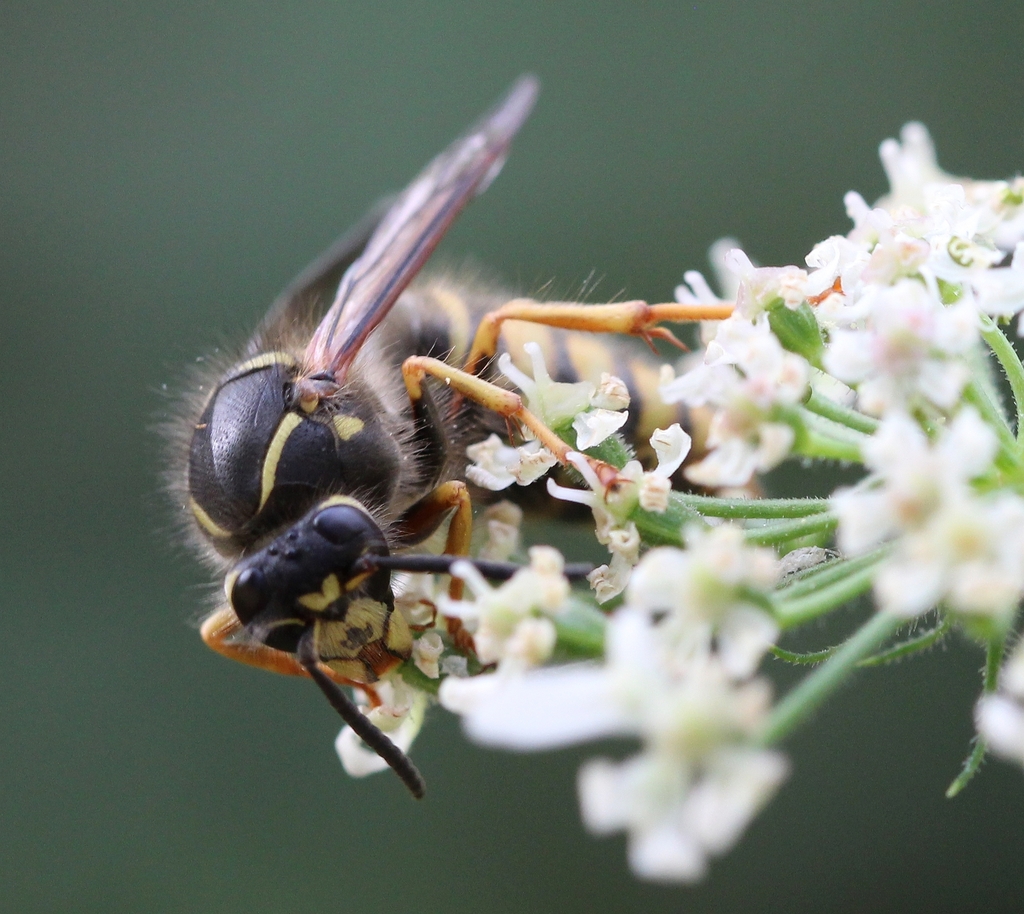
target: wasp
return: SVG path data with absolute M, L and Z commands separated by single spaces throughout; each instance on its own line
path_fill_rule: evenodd
M 340 686 L 357 686 L 367 690 L 411 656 L 414 633 L 393 602 L 392 570 L 446 570 L 451 564 L 441 556 L 433 564 L 409 553 L 448 522 L 444 556 L 467 555 L 472 523 L 471 499 L 463 477 L 466 445 L 479 441 L 495 416 L 534 435 L 564 463 L 570 448 L 528 410 L 519 396 L 495 381 L 492 359 L 501 350 L 521 361 L 524 342 L 537 339 L 556 365 L 559 379 L 574 380 L 613 371 L 626 380 L 635 398 L 644 405 L 633 421 L 637 434 L 676 420 L 675 412 L 652 396 L 658 369 L 649 359 L 626 358 L 581 330 L 670 337 L 660 320 L 726 315 L 681 313 L 678 306 L 626 302 L 609 305 L 538 303 L 440 277 L 414 279 L 458 213 L 494 179 L 537 97 L 537 79 L 524 75 L 497 106 L 437 157 L 397 196 L 387 199 L 311 264 L 278 297 L 237 362 L 222 372 L 188 421 L 186 457 L 177 484 L 189 522 L 224 572 L 224 601 L 202 622 L 201 637 L 211 648 L 233 659 L 274 672 L 311 677 L 349 726 L 394 769 L 416 797 L 423 796 L 424 780 L 408 758 L 370 723 Z M 452 626 L 452 634 L 465 650 L 472 650 L 472 639 Z M 507 577 L 509 568 L 493 566 L 484 572 Z M 450 593 L 460 595 L 462 582 L 452 579 Z

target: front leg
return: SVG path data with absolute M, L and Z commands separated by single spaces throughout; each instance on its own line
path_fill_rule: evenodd
M 244 639 L 244 629 L 231 606 L 225 605 L 213 611 L 202 622 L 200 634 L 205 644 L 218 653 L 230 659 L 274 673 L 309 678 L 309 673 L 293 654 L 272 648 L 257 641 Z M 342 677 L 325 664 L 320 664 L 321 672 L 338 684 L 358 688 L 366 693 L 372 707 L 378 707 L 382 703 L 375 689 L 370 685 Z

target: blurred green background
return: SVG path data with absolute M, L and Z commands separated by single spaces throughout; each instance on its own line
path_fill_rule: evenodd
M 441 248 L 451 262 L 473 257 L 528 293 L 553 280 L 553 293 L 571 296 L 592 274 L 601 280 L 592 297 L 669 297 L 685 268 L 704 268 L 707 245 L 731 232 L 763 263 L 798 263 L 815 240 L 848 230 L 841 195 L 852 187 L 872 200 L 886 189 L 876 146 L 912 118 L 929 124 L 947 170 L 982 177 L 1012 175 L 1024 165 L 1024 31 L 1018 3 L 514 3 L 6 3 L 0 9 L 0 462 L 0 653 L 0 909 L 7 911 L 693 911 L 1020 911 L 1024 784 L 1019 770 L 993 762 L 958 800 L 942 797 L 966 752 L 981 655 L 959 641 L 925 658 L 863 676 L 790 743 L 794 776 L 738 847 L 696 888 L 643 885 L 628 874 L 622 839 L 591 840 L 578 822 L 574 770 L 592 748 L 537 757 L 489 753 L 466 744 L 453 720 L 436 711 L 415 749 L 431 789 L 416 805 L 392 776 L 350 782 L 331 750 L 338 721 L 313 687 L 228 663 L 202 647 L 193 625 L 210 581 L 175 542 L 160 485 L 161 445 L 153 429 L 188 365 L 220 343 L 245 337 L 282 284 L 383 192 L 400 186 L 527 69 L 540 74 L 544 92 L 499 181 L 463 218 Z

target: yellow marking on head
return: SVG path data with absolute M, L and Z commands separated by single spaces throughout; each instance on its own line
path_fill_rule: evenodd
M 374 573 L 372 572 L 365 572 L 345 582 L 345 589 L 347 593 L 355 589 Z
M 363 597 L 351 601 L 346 613 L 345 624 L 352 628 L 365 628 L 372 633 L 366 642 L 380 640 L 384 634 L 384 622 L 389 612 L 387 606 L 383 603 L 368 597 Z
M 290 367 L 297 367 L 297 360 L 287 352 L 279 351 L 270 351 L 255 356 L 237 365 L 232 371 L 232 375 L 242 374 L 277 364 L 281 364 Z
M 353 506 L 369 516 L 369 513 L 363 504 L 357 500 L 348 496 L 342 495 L 334 495 L 325 499 L 318 504 L 318 509 L 323 509 L 329 507 L 340 505 Z
M 347 441 L 359 433 L 364 427 L 364 422 L 357 417 L 349 415 L 340 414 L 334 416 L 332 421 L 339 438 L 343 441 Z
M 452 352 L 455 358 L 460 361 L 468 354 L 470 342 L 470 314 L 469 309 L 464 299 L 449 289 L 438 287 L 432 287 L 430 291 L 435 301 L 440 307 L 448 321 L 447 331 Z
M 189 497 L 189 507 L 200 527 L 209 535 L 214 538 L 222 539 L 230 537 L 231 533 L 216 523 L 194 499 Z
M 390 616 L 385 643 L 389 651 L 407 658 L 411 655 L 413 643 L 412 634 L 405 616 L 400 612 L 395 611 Z
M 299 424 L 303 421 L 297 413 L 288 412 L 282 419 L 270 443 L 263 465 L 261 484 L 261 495 L 258 510 L 262 510 L 275 486 L 276 470 L 287 439 Z
M 232 590 L 240 572 L 236 570 L 231 570 L 225 578 L 223 587 L 225 595 L 230 605 Z
M 299 597 L 298 601 L 302 606 L 315 612 L 322 612 L 339 599 L 342 592 L 341 586 L 337 576 L 332 573 L 323 580 L 321 592 L 307 594 Z
M 599 380 L 602 372 L 614 373 L 614 352 L 608 344 L 592 335 L 581 333 L 568 333 L 564 338 L 569 361 L 580 380 L 588 380 L 596 384 Z

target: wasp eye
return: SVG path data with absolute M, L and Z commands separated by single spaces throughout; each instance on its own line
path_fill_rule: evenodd
M 380 531 L 366 513 L 356 507 L 348 505 L 334 505 L 321 510 L 313 520 L 313 528 L 327 541 L 335 545 L 348 545 L 364 540 L 375 540 L 380 538 Z
M 259 568 L 249 568 L 242 571 L 238 576 L 231 590 L 230 599 L 233 608 L 240 621 L 245 625 L 254 618 L 267 607 L 271 598 L 270 589 L 265 576 Z

